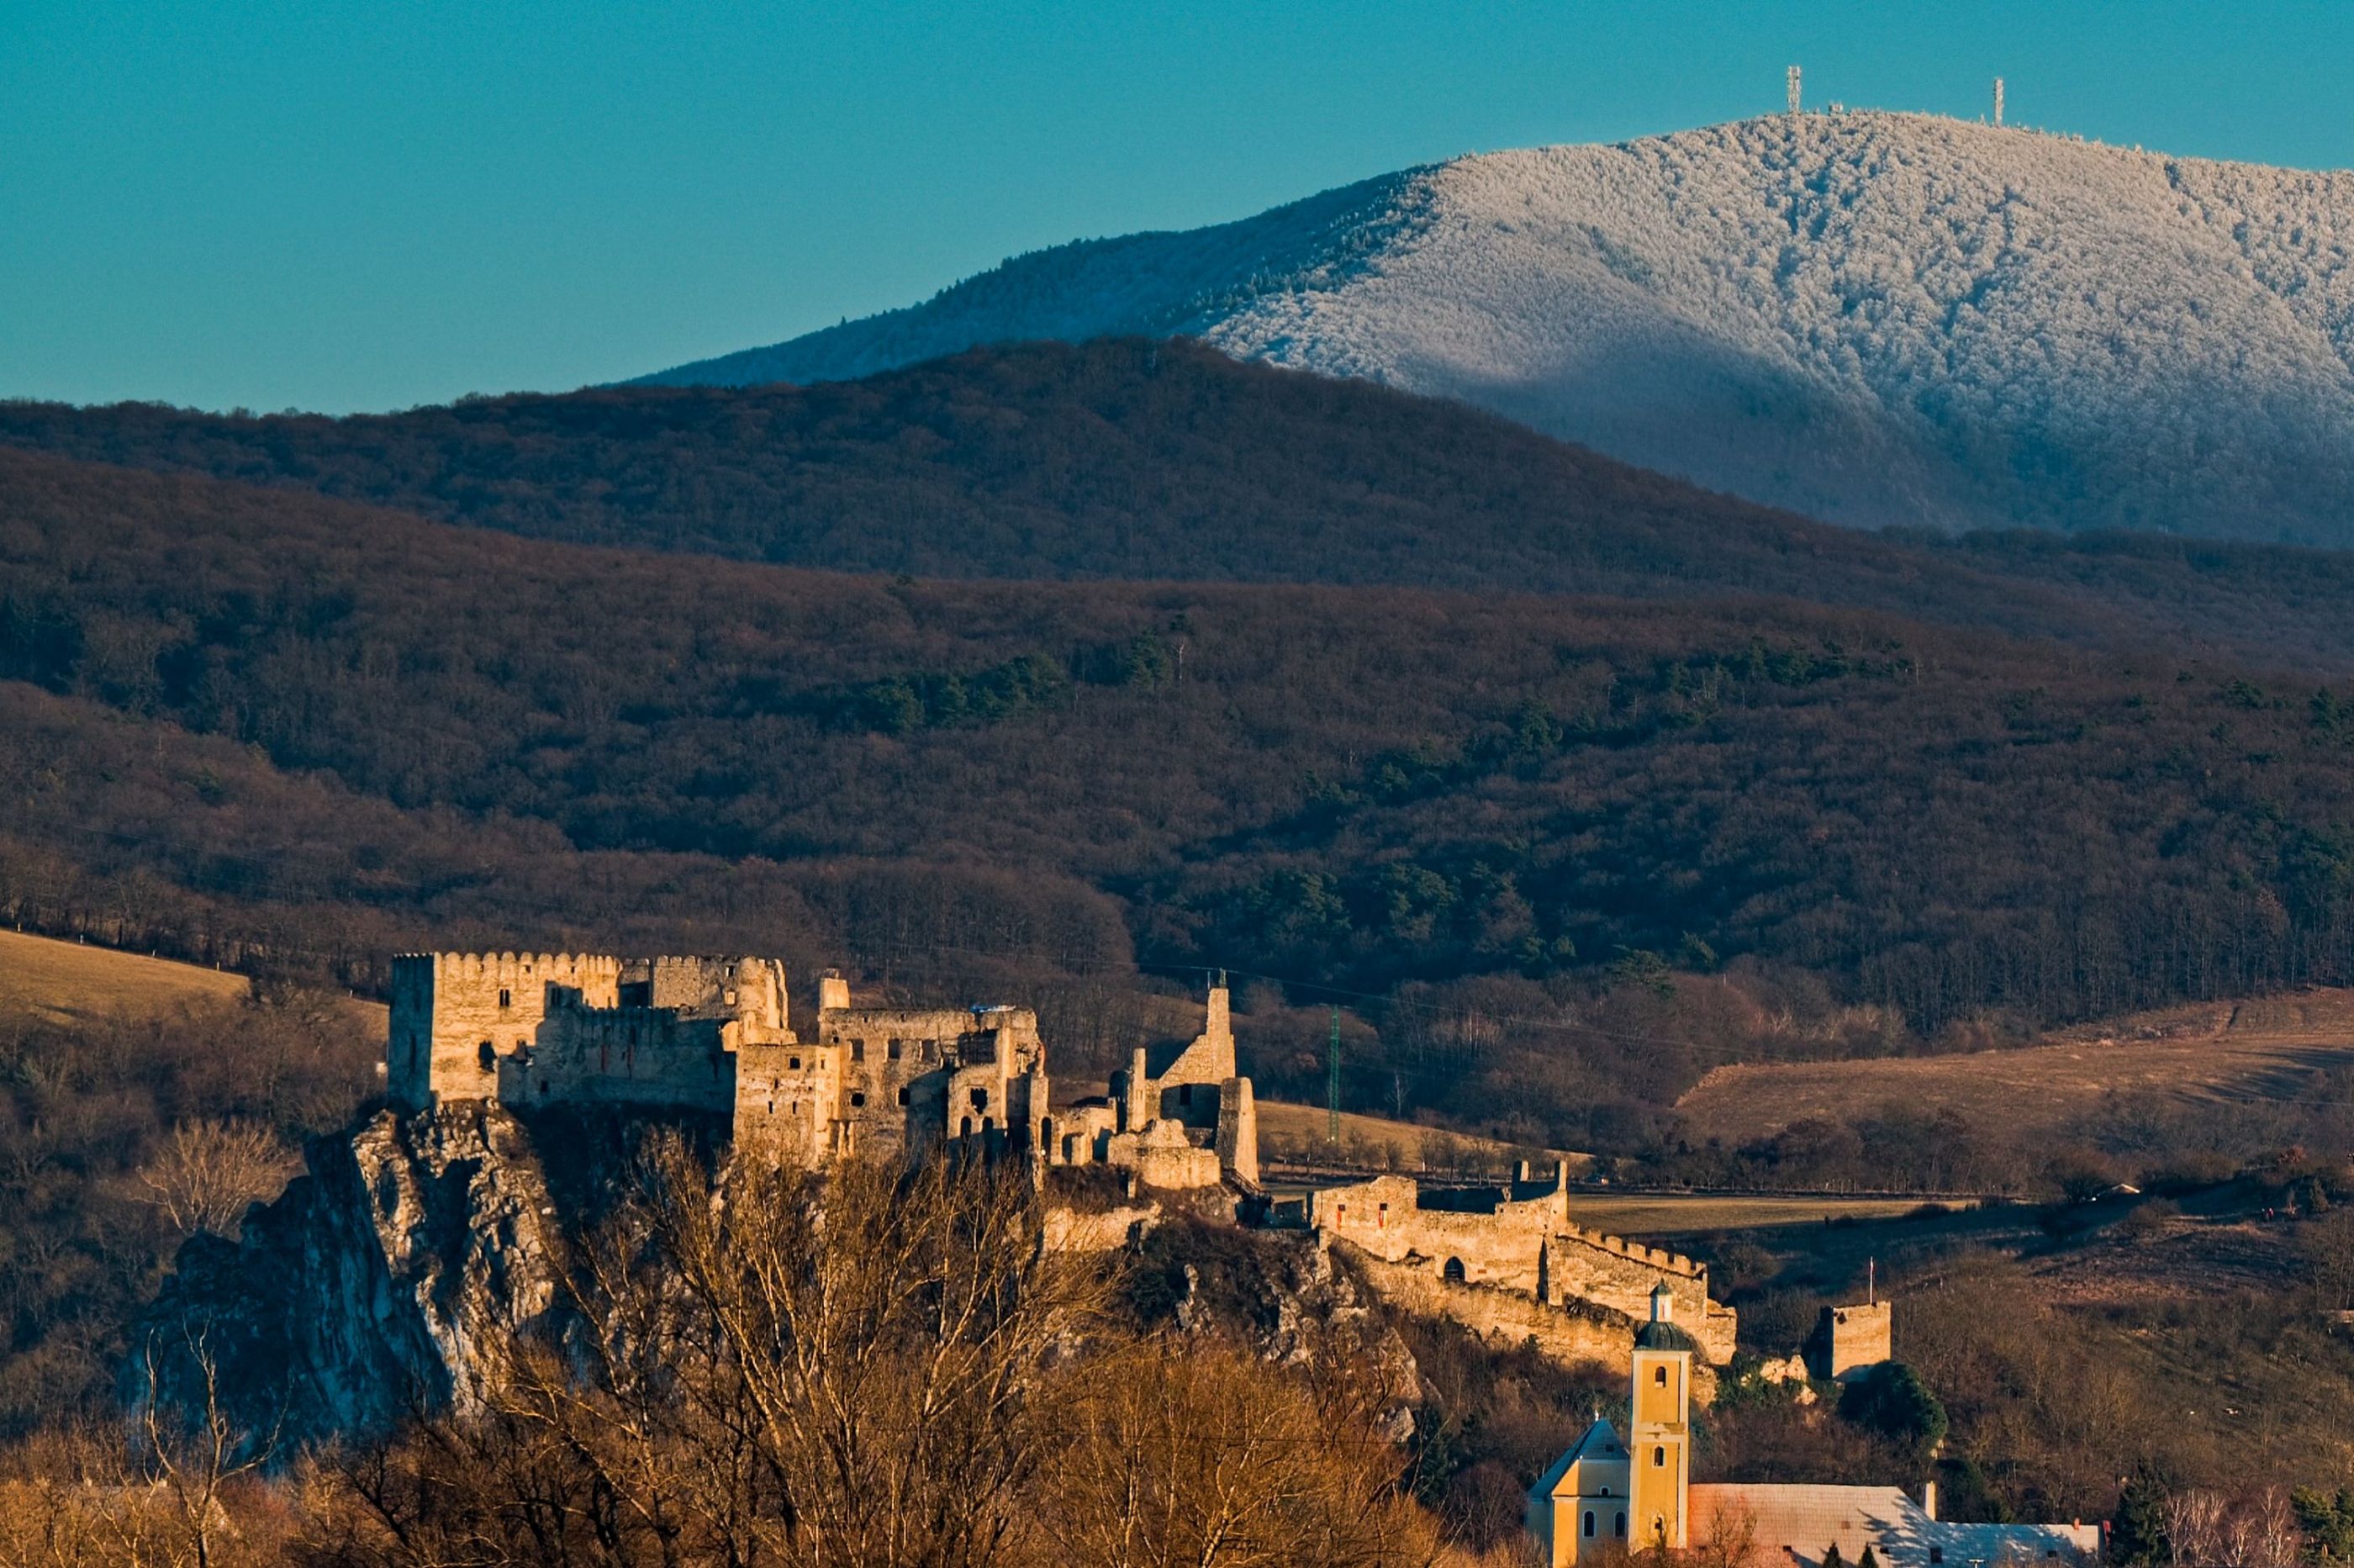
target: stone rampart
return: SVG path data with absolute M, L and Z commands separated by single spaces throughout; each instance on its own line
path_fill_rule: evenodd
M 1426 1267 L 1385 1262 L 1343 1242 L 1336 1242 L 1385 1302 L 1419 1315 L 1449 1319 L 1503 1347 L 1532 1343 L 1561 1365 L 1599 1363 L 1623 1377 L 1630 1371 L 1636 1319 L 1606 1307 L 1546 1303 L 1510 1289 L 1451 1282 Z M 1693 1370 L 1693 1397 L 1703 1404 L 1712 1398 L 1717 1381 L 1709 1367 L 1696 1361 Z M 1729 1335 L 1721 1354 L 1710 1358 L 1720 1362 L 1731 1360 Z
M 1674 1299 L 1677 1317 L 1713 1361 L 1730 1360 L 1734 1315 L 1709 1300 L 1706 1267 L 1685 1255 L 1588 1229 L 1565 1219 L 1566 1198 L 1560 1183 L 1532 1197 L 1515 1198 L 1508 1191 L 1441 1192 L 1426 1196 L 1410 1178 L 1385 1176 L 1311 1194 L 1306 1217 L 1323 1235 L 1349 1243 L 1372 1259 L 1427 1273 L 1438 1281 L 1516 1293 L 1548 1308 L 1582 1300 L 1639 1322 L 1648 1317 L 1651 1289 L 1664 1282 Z

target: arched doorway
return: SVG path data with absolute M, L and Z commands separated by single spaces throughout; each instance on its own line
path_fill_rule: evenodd
M 1460 1284 L 1466 1281 L 1466 1273 L 1465 1266 L 1459 1257 L 1449 1256 L 1445 1262 L 1442 1272 L 1443 1278 L 1447 1282 Z

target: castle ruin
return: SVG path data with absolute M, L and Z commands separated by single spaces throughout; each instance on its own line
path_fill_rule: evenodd
M 811 1033 L 791 1027 L 785 966 L 777 959 L 422 953 L 395 958 L 386 1064 L 389 1097 L 406 1111 L 473 1101 L 522 1108 L 592 1105 L 726 1118 L 738 1154 L 811 1171 L 861 1151 L 1025 1158 L 1037 1167 L 1105 1165 L 1128 1173 L 1132 1192 L 1227 1190 L 1237 1219 L 1314 1234 L 1318 1246 L 1345 1250 L 1380 1292 L 1403 1306 L 1520 1343 L 1531 1340 L 1564 1361 L 1623 1358 L 1627 1331 L 1663 1289 L 1709 1361 L 1731 1360 L 1735 1314 L 1709 1298 L 1706 1266 L 1681 1255 L 1589 1229 L 1572 1221 L 1566 1167 L 1488 1189 L 1428 1189 L 1395 1174 L 1291 1195 L 1263 1192 L 1253 1083 L 1238 1071 L 1226 987 L 1208 987 L 1200 1033 L 1161 1061 L 1140 1046 L 1102 1094 L 1056 1105 L 1036 1012 L 1002 1004 L 949 1008 L 856 1007 L 847 980 L 830 971 L 819 980 Z M 1051 1219 L 1049 1233 L 1077 1247 L 1120 1245 L 1150 1207 Z
M 605 955 L 418 953 L 394 958 L 386 1069 L 390 1099 L 407 1110 L 451 1102 L 492 1101 L 513 1107 L 605 1105 L 727 1117 L 737 1148 L 783 1165 L 811 1170 L 859 1150 L 957 1149 L 1026 1156 L 1048 1165 L 1110 1164 L 1132 1171 L 1150 1187 L 1199 1189 L 1232 1180 L 1255 1188 L 1259 1173 L 1256 1115 L 1249 1080 L 1237 1075 L 1225 988 L 1209 990 L 1203 1032 L 1158 1078 L 1148 1076 L 1141 1049 L 1111 1093 L 1056 1109 L 1035 1012 L 1000 1004 L 943 1009 L 853 1006 L 848 982 L 831 971 L 819 980 L 814 1033 L 804 1041 L 790 1025 L 785 965 L 774 959 L 666 957 L 626 959 Z

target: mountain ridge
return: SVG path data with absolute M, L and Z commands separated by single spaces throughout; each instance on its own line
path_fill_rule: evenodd
M 1855 525 L 2150 527 L 2210 536 L 2339 544 L 2354 535 L 2354 176 L 2172 157 L 1922 115 L 1845 112 L 1763 118 L 1606 146 L 1564 146 L 1474 155 L 1378 177 L 1213 228 L 1085 242 L 1019 257 L 905 310 L 642 377 L 668 385 L 832 380 L 981 343 L 1125 334 L 1194 335 L 1236 356 L 1466 399 L 1625 461 L 1762 502 Z
M 1115 339 L 976 350 L 852 382 L 741 388 L 620 388 L 476 400 L 385 416 L 217 416 L 139 404 L 98 408 L 0 402 L 0 449 L 322 494 L 510 535 L 838 570 L 965 579 L 1321 583 L 1628 596 L 1658 601 L 1720 594 L 1779 596 L 2076 642 L 2211 649 L 2242 660 L 2329 673 L 2354 667 L 2354 554 L 2112 533 L 1870 533 L 1826 524 L 1633 468 L 1460 403 L 1235 360 L 1187 340 Z

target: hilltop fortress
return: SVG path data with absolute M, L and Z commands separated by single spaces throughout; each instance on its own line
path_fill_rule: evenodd
M 1141 1048 L 1102 1096 L 1055 1109 L 1035 1012 L 1006 1006 L 915 1009 L 853 1006 L 848 982 L 831 971 L 819 980 L 814 1034 L 804 1041 L 790 1024 L 785 966 L 777 959 L 430 953 L 395 957 L 386 1068 L 390 1099 L 406 1110 L 460 1101 L 491 1101 L 518 1108 L 576 1103 L 724 1115 L 738 1152 L 811 1171 L 858 1150 L 956 1149 L 1028 1157 L 1046 1165 L 1116 1164 L 1156 1188 L 1211 1188 L 1228 1179 L 1254 1187 L 1259 1176 L 1257 1118 L 1249 1079 L 1237 1076 L 1225 988 L 1210 989 L 1202 1033 L 1155 1076 Z
M 854 1006 L 848 982 L 829 970 L 818 982 L 814 1030 L 804 1039 L 790 1022 L 785 964 L 775 959 L 427 953 L 394 959 L 387 1060 L 388 1096 L 405 1112 L 479 1101 L 521 1109 L 578 1104 L 726 1117 L 737 1155 L 812 1171 L 859 1151 L 949 1152 L 1027 1160 L 1036 1168 L 1105 1165 L 1126 1172 L 1135 1208 L 1049 1217 L 1055 1245 L 1115 1246 L 1158 1213 L 1150 1194 L 1193 1192 L 1233 1201 L 1223 1213 L 1273 1231 L 1311 1232 L 1318 1246 L 1343 1248 L 1378 1290 L 1399 1304 L 1570 1360 L 1624 1361 L 1628 1332 L 1663 1288 L 1709 1361 L 1724 1363 L 1734 1351 L 1735 1314 L 1709 1298 L 1707 1267 L 1686 1256 L 1589 1229 L 1572 1221 L 1565 1165 L 1539 1180 L 1525 1164 L 1504 1186 L 1428 1190 L 1399 1175 L 1290 1194 L 1263 1191 L 1253 1085 L 1238 1073 L 1226 987 L 1208 988 L 1200 1033 L 1157 1065 L 1140 1046 L 1101 1094 L 1056 1104 L 1035 1012 L 1000 1004 L 939 1010 Z

